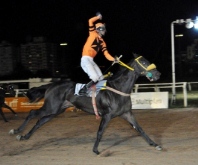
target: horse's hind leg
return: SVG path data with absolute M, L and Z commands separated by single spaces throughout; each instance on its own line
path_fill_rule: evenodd
M 2 108 L 0 108 L 0 113 L 5 122 L 9 122 L 8 121 L 5 116 L 2 110 Z
M 121 115 L 120 117 L 121 117 L 129 122 L 134 129 L 139 133 L 140 133 L 142 137 L 144 137 L 148 144 L 152 146 L 156 147 L 157 150 L 162 150 L 161 146 L 160 146 L 157 144 L 152 140 L 148 137 L 148 136 L 139 125 L 136 120 L 134 116 L 130 110 L 129 112 L 127 112 Z
M 31 119 L 32 119 L 40 115 L 41 113 L 42 108 L 41 110 L 41 108 L 37 110 L 31 110 L 28 115 L 24 121 L 18 129 L 13 129 L 9 131 L 9 133 L 10 135 L 19 133 L 19 132 L 23 131 L 25 127 Z
M 40 119 L 38 120 L 36 124 L 27 134 L 23 136 L 19 135 L 16 137 L 18 141 L 19 140 L 25 140 L 29 139 L 32 134 L 39 128 L 47 122 L 52 119 L 56 116 L 58 115 L 56 114 L 50 114 L 52 115 L 44 116 Z
M 17 113 L 10 107 L 6 104 L 4 103 L 2 107 L 9 109 L 13 114 L 15 114 L 16 117 L 17 115 Z

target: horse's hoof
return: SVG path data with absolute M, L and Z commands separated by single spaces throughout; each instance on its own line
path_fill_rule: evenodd
M 155 150 L 161 151 L 163 149 L 161 148 L 163 147 L 159 146 L 154 147 L 157 149 Z
M 101 153 L 97 151 L 95 151 L 93 150 L 94 153 L 98 155 Z
M 13 135 L 14 133 L 14 129 L 12 129 L 9 131 L 9 135 Z
M 19 142 L 20 141 L 22 136 L 21 135 L 17 135 L 16 138 Z

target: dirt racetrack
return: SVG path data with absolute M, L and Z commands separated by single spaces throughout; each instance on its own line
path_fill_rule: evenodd
M 127 122 L 120 118 L 116 118 L 112 120 L 106 129 L 99 146 L 100 155 L 95 155 L 92 150 L 100 120 L 96 120 L 95 117 L 86 113 L 81 111 L 75 112 L 66 112 L 60 115 L 37 130 L 29 140 L 23 141 L 16 141 L 16 135 L 11 136 L 8 134 L 9 130 L 16 128 L 21 124 L 27 115 L 27 113 L 20 113 L 16 119 L 10 112 L 5 114 L 9 121 L 8 123 L 5 123 L 0 115 L 0 121 L 1 125 L 0 130 L 0 144 L 1 148 L 0 153 L 0 164 L 3 165 L 72 165 L 198 165 L 198 108 L 183 108 L 181 109 L 144 110 L 134 110 L 134 113 L 139 124 L 150 137 L 152 139 L 163 147 L 163 151 L 158 151 L 153 147 L 149 146 L 143 138 L 137 134 L 135 130 L 131 128 Z M 26 128 L 22 134 L 27 133 L 33 126 L 37 119 L 33 119 Z

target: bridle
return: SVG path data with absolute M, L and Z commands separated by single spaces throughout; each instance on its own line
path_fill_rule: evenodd
M 140 56 L 135 59 L 135 60 L 140 67 L 141 65 L 141 69 L 142 67 L 144 71 L 143 71 L 139 74 L 143 75 L 147 76 L 146 77 L 150 79 L 152 77 L 152 73 L 148 71 L 155 69 L 156 69 L 156 65 L 154 64 L 153 63 L 146 67 L 143 65 L 142 64 L 139 60 L 143 57 L 141 56 Z M 120 59 L 118 63 L 122 66 L 123 66 L 132 71 L 135 71 L 135 69 L 127 65 L 121 61 L 120 62 Z
M 155 63 L 154 65 L 153 63 L 146 67 L 139 62 L 139 59 L 143 57 L 141 56 L 137 57 L 135 60 L 145 71 L 149 71 L 155 69 L 156 69 Z M 120 65 L 125 67 L 132 71 L 135 71 L 135 69 L 131 67 L 119 60 L 119 62 L 118 62 Z
M 134 60 L 146 71 L 150 71 L 151 70 L 156 69 L 156 65 L 154 64 L 153 63 L 146 67 L 142 65 L 139 61 L 140 58 L 142 58 L 142 56 L 140 56 Z

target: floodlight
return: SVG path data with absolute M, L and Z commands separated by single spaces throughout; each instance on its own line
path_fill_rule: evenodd
M 194 25 L 194 24 L 191 19 L 186 19 L 186 28 L 189 29 L 193 27 Z
M 194 28 L 197 29 L 198 29 L 198 17 L 196 17 L 196 20 L 194 22 Z

